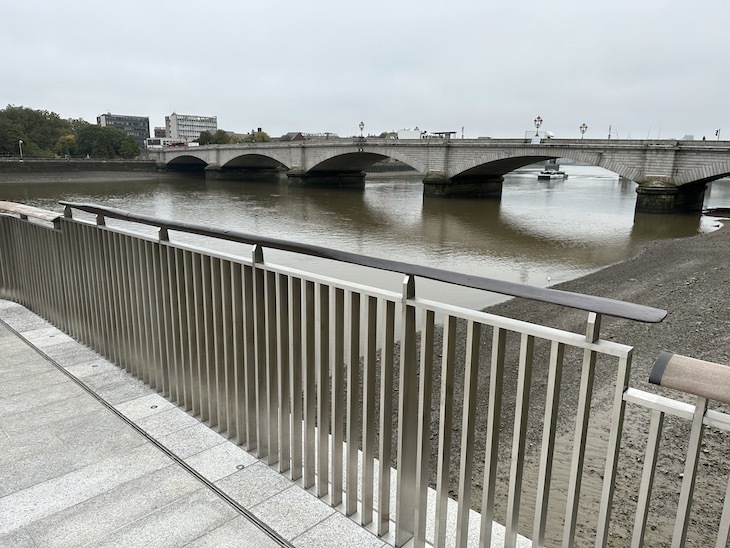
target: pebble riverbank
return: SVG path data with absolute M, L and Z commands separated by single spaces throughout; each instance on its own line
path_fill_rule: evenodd
M 657 241 L 650 244 L 637 257 L 554 287 L 558 289 L 613 298 L 668 310 L 667 318 L 660 324 L 648 324 L 605 318 L 601 332 L 602 338 L 634 346 L 631 386 L 686 401 L 693 398 L 648 384 L 649 371 L 662 350 L 730 365 L 730 226 L 717 231 L 688 238 Z M 710 430 L 705 436 L 687 545 L 696 546 L 713 545 L 730 471 L 730 435 Z M 668 545 L 679 491 L 689 426 L 682 421 L 668 420 L 665 426 L 645 546 Z M 622 444 L 624 457 L 619 470 L 609 546 L 628 546 L 630 541 L 648 423 L 648 412 L 628 409 Z M 589 478 L 585 478 L 578 527 L 578 545 L 587 544 L 594 526 L 595 501 L 600 490 L 605 454 L 599 451 L 606 438 L 601 432 L 607 425 L 612 396 L 614 371 L 603 371 L 599 366 L 596 376 L 596 394 L 589 436 L 593 435 L 595 442 L 589 444 L 586 468 Z M 514 299 L 489 308 L 492 313 L 577 332 L 585 332 L 586 313 L 523 300 Z M 574 424 L 565 420 L 558 437 L 566 443 L 557 449 L 553 486 L 567 473 Z M 559 545 L 565 495 L 558 482 L 548 516 L 553 530 L 548 536 L 548 545 Z M 561 401 L 576 401 L 578 392 L 579 371 L 568 374 L 562 385 Z M 531 428 L 540 433 L 543 413 L 542 408 L 530 414 Z M 531 522 L 527 519 L 521 521 L 521 533 L 531 537 Z M 535 463 L 540 442 L 533 444 L 529 458 Z M 730 407 L 714 403 L 711 407 L 730 413 Z M 508 470 L 500 470 L 500 483 L 506 483 Z M 525 489 L 523 499 L 529 506 L 530 493 L 531 487 Z M 506 424 L 504 436 L 511 438 L 511 422 Z M 528 464 L 525 478 L 529 485 L 531 472 Z M 533 399 L 535 407 L 541 407 L 544 401 Z M 480 479 L 482 470 L 475 470 L 474 477 Z M 504 516 L 497 514 L 496 519 L 501 522 Z

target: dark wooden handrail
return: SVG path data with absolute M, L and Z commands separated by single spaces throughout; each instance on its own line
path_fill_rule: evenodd
M 60 201 L 66 208 L 66 217 L 71 217 L 71 208 L 100 216 L 123 220 L 170 230 L 252 245 L 257 244 L 265 247 L 377 269 L 396 272 L 509 296 L 524 298 L 647 323 L 659 323 L 666 317 L 667 311 L 655 308 L 608 298 L 532 286 L 391 260 L 373 257 L 306 244 L 229 230 L 213 228 L 191 223 L 165 220 L 142 214 L 132 213 L 121 209 L 89 204 Z

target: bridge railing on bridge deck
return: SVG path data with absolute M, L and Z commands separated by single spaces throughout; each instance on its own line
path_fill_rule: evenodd
M 414 538 L 414 545 L 489 544 L 498 520 L 505 523 L 506 546 L 516 545 L 525 534 L 537 544 L 608 543 L 608 538 L 631 538 L 625 515 L 636 515 L 635 545 L 667 543 L 676 520 L 678 545 L 685 536 L 696 477 L 711 478 L 702 488 L 726 493 L 723 516 L 705 516 L 690 534 L 718 536 L 717 546 L 726 546 L 730 516 L 726 469 L 696 467 L 703 423 L 714 432 L 730 430 L 728 415 L 708 408 L 706 394 L 694 406 L 629 387 L 633 348 L 599 337 L 603 316 L 649 323 L 663 320 L 665 311 L 609 299 L 526 286 L 312 246 L 151 217 L 94 205 L 65 203 L 65 215 L 3 202 L 0 217 L 0 296 L 25 305 L 153 387 L 162 394 L 392 544 L 400 546 Z M 565 317 L 588 318 L 584 332 L 572 332 L 417 297 L 416 279 L 427 278 L 566 307 Z M 677 520 L 665 497 L 650 505 L 664 414 L 693 419 L 690 442 Z M 402 292 L 332 278 L 265 261 L 265 248 L 315 257 L 403 273 Z M 626 423 L 634 431 L 649 431 L 646 455 L 632 443 L 621 445 Z M 243 257 L 212 250 L 220 239 L 250 245 L 250 256 Z M 674 464 L 662 461 L 663 477 L 654 491 L 676 492 Z M 179 232 L 210 238 L 207 248 L 174 241 Z M 627 401 L 652 410 L 651 425 L 643 412 L 626 414 Z M 131 229 L 129 222 L 155 227 L 156 237 Z M 577 386 L 577 396 L 561 397 L 561 391 Z M 480 512 L 479 526 L 470 527 L 473 510 Z

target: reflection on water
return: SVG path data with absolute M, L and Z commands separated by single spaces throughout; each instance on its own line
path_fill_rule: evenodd
M 524 170 L 505 177 L 502 200 L 484 200 L 423 198 L 420 179 L 398 175 L 368 180 L 364 190 L 288 187 L 285 182 L 277 183 L 208 181 L 190 176 L 166 176 L 145 181 L 85 180 L 44 183 L 0 183 L 0 199 L 21 202 L 60 212 L 59 200 L 94 203 L 151 215 L 302 242 L 359 253 L 540 286 L 570 279 L 637 254 L 645 243 L 653 239 L 681 237 L 711 230 L 717 226 L 717 219 L 695 215 L 634 215 L 635 184 L 595 167 L 564 166 L 569 176 L 565 181 L 537 182 L 535 171 Z M 267 259 L 316 270 L 327 274 L 378 283 L 399 291 L 401 275 L 358 270 L 352 267 L 268 251 Z M 426 297 L 438 296 L 457 304 L 484 306 L 497 300 L 481 294 L 419 280 L 419 291 Z M 705 207 L 730 206 L 730 184 L 721 181 L 706 192 Z M 248 254 L 247 246 L 221 242 L 220 250 Z M 194 236 L 176 236 L 181 240 L 198 242 Z

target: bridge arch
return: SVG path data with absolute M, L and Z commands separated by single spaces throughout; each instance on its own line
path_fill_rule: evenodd
M 165 168 L 171 171 L 196 171 L 203 172 L 208 165 L 208 162 L 192 154 L 180 154 L 167 162 Z

